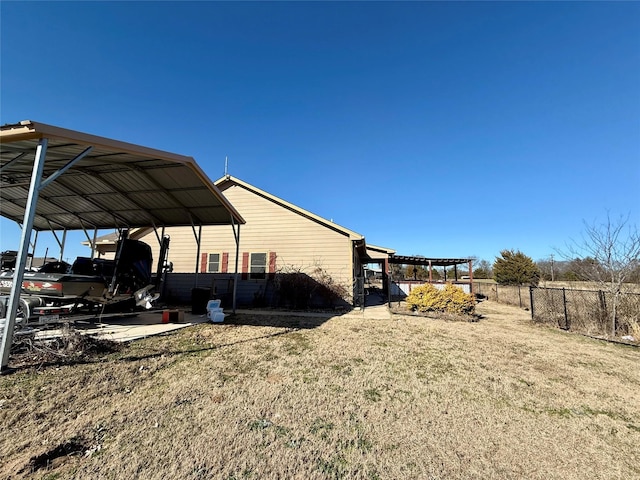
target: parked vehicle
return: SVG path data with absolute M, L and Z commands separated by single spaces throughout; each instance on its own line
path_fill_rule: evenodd
M 146 243 L 126 238 L 126 234 L 118 241 L 115 260 L 109 260 L 78 257 L 71 266 L 65 262 L 54 262 L 46 264 L 36 272 L 24 271 L 18 317 L 22 323 L 46 323 L 57 322 L 70 315 L 83 314 L 93 317 L 100 313 L 130 312 L 142 308 L 149 309 L 159 296 L 158 289 L 165 267 L 168 251 L 169 237 L 163 238 L 156 276 L 152 276 L 152 260 L 151 248 Z M 0 273 L 0 318 L 6 317 L 6 310 L 13 281 L 14 270 L 6 270 Z
M 12 269 L 15 268 L 16 261 L 18 252 L 14 250 L 6 250 L 0 253 L 0 270 Z M 31 257 L 31 254 L 28 255 Z

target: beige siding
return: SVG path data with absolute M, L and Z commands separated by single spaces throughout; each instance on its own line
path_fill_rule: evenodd
M 310 275 L 315 266 L 320 266 L 335 280 L 341 282 L 350 287 L 352 277 L 353 259 L 352 241 L 345 233 L 332 230 L 329 226 L 321 224 L 260 196 L 240 186 L 233 185 L 222 192 L 247 222 L 240 227 L 240 257 L 238 263 L 238 271 L 242 272 L 242 253 L 276 252 L 276 270 L 299 269 Z M 173 263 L 175 273 L 195 272 L 196 262 L 200 265 L 200 259 L 196 259 L 196 241 L 191 227 L 175 227 L 166 229 L 166 234 L 170 235 L 171 239 L 168 259 Z M 207 226 L 202 229 L 201 253 L 228 253 L 228 272 L 234 272 L 236 248 L 232 226 Z M 151 233 L 140 239 L 152 246 L 154 258 L 157 258 L 159 248 L 155 234 Z

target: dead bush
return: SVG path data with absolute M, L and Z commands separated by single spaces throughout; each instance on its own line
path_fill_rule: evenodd
M 53 338 L 37 338 L 35 330 L 19 332 L 16 333 L 11 349 L 12 364 L 19 366 L 40 365 L 53 363 L 57 364 L 72 363 L 102 355 L 116 352 L 122 350 L 122 344 L 114 341 L 81 334 L 77 329 L 64 325 L 61 330 L 61 334 Z

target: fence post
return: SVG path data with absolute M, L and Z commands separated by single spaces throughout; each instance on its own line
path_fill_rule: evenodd
M 607 331 L 607 327 L 609 319 L 608 310 L 607 312 L 606 298 L 604 292 L 601 290 L 599 290 L 598 293 L 599 300 L 601 312 L 600 319 L 601 317 L 601 322 L 604 326 L 604 330 Z
M 496 296 L 496 300 L 497 304 L 499 302 L 498 297 L 498 285 L 496 282 L 496 290 L 495 288 Z
M 531 317 L 533 321 L 534 319 L 534 301 L 533 286 L 530 286 L 529 288 L 530 292 L 530 296 L 531 312 Z
M 566 297 L 566 291 L 564 287 L 562 288 L 563 296 L 564 315 L 565 321 L 565 330 L 569 330 L 570 328 L 570 322 L 568 318 L 567 306 Z
M 518 291 L 519 303 L 519 307 L 522 308 L 522 304 L 521 291 L 521 287 L 522 286 L 518 285 Z

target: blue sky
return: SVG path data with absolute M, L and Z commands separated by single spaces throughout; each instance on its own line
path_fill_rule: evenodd
M 224 173 L 225 155 L 229 158 L 229 174 L 364 235 L 368 243 L 397 249 L 398 254 L 438 257 L 477 257 L 492 262 L 503 248 L 519 249 L 536 260 L 547 257 L 583 232 L 584 224 L 624 215 L 640 225 L 640 2 L 229 2 L 1 2 L 0 123 L 5 124 L 28 119 L 194 157 L 213 181 Z M 3 218 L 0 222 L 0 250 L 17 248 L 19 227 Z M 84 234 L 69 235 L 65 257 L 87 253 L 78 245 Z M 56 245 L 41 233 L 36 256 Z

